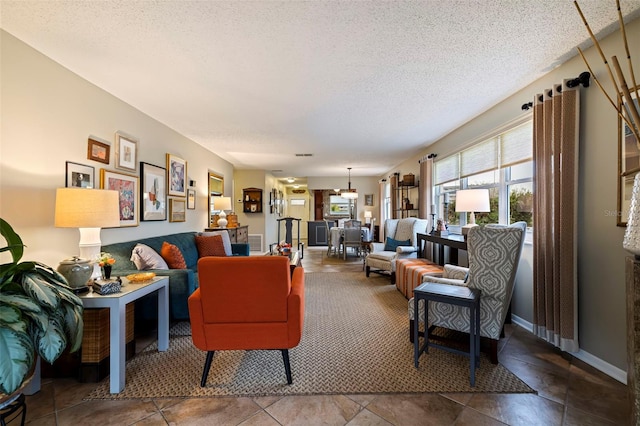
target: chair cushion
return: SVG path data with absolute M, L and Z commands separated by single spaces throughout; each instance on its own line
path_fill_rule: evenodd
M 165 241 L 162 246 L 160 254 L 167 264 L 171 269 L 186 269 L 187 267 L 185 260 L 179 248 L 175 245 L 169 243 Z
M 137 270 L 160 269 L 169 269 L 168 265 L 162 257 L 154 250 L 150 247 L 144 244 L 139 243 L 133 248 L 130 260 L 136 265 Z
M 213 236 L 217 235 L 221 236 L 225 252 L 227 256 L 233 256 L 232 248 L 232 244 L 229 235 L 228 231 L 208 231 L 206 232 L 198 232 L 195 236 Z
M 202 236 L 204 235 L 196 235 L 195 239 L 198 251 L 200 257 L 211 256 L 227 256 L 224 245 L 223 241 L 223 237 L 220 235 Z
M 400 241 L 401 240 L 396 240 L 390 237 L 388 237 L 387 236 L 384 250 L 387 251 L 393 251 L 395 252 L 397 247 L 400 246 L 410 246 L 411 244 L 409 239 Z

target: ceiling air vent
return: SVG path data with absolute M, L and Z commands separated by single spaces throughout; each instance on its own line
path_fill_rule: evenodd
M 294 155 L 297 157 L 312 157 L 313 155 L 314 154 L 306 153 L 298 153 Z

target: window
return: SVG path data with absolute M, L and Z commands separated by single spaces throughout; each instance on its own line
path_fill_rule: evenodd
M 513 125 L 505 130 L 499 131 L 464 150 L 434 163 L 434 199 L 437 204 L 438 217 L 445 218 L 451 232 L 459 232 L 459 226 L 467 223 L 467 213 L 455 213 L 455 194 L 458 189 L 485 188 L 489 190 L 491 212 L 475 212 L 477 224 L 496 223 L 510 224 L 519 221 L 526 221 L 529 228 L 533 226 L 533 173 L 532 150 L 532 121 L 528 120 Z

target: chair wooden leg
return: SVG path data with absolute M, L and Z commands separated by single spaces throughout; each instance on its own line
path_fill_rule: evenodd
M 497 354 L 498 340 L 493 339 L 489 339 L 490 343 L 490 354 L 489 352 L 490 358 L 490 362 L 493 364 L 498 364 L 498 356 Z
M 391 272 L 390 284 L 395 285 L 396 283 L 396 274 L 395 272 Z
M 410 324 L 409 333 L 410 342 L 413 343 L 415 342 L 414 327 L 414 321 L 416 320 L 410 320 Z
M 214 355 L 214 351 L 208 351 L 207 354 L 206 358 L 203 372 L 201 382 L 201 387 L 205 387 L 208 375 L 212 361 Z
M 365 268 L 365 276 L 368 278 L 370 275 L 370 268 L 371 267 L 367 266 Z
M 283 349 L 281 350 L 285 368 L 285 369 L 287 380 L 288 385 L 292 384 L 292 377 L 290 363 L 288 351 L 288 349 Z

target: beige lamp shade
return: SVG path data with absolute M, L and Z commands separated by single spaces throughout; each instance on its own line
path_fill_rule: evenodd
M 467 189 L 465 190 L 459 190 L 456 192 L 455 209 L 456 212 L 490 212 L 490 206 L 489 193 L 488 189 Z
M 119 195 L 118 191 L 80 188 L 58 188 L 56 193 L 55 216 L 55 227 L 84 228 L 95 228 L 118 227 L 120 224 L 119 205 Z
M 469 222 L 461 228 L 462 234 L 466 236 L 470 228 L 476 226 L 475 217 L 475 212 L 490 212 L 490 206 L 489 193 L 488 189 L 468 189 L 464 190 L 460 190 L 456 191 L 455 210 L 457 212 L 470 212 Z
M 217 197 L 213 197 L 214 209 L 222 211 L 227 210 L 231 210 L 232 207 L 231 202 L 231 197 L 219 196 Z
M 372 212 L 370 211 L 365 211 L 364 213 L 364 217 L 367 218 L 372 218 Z

